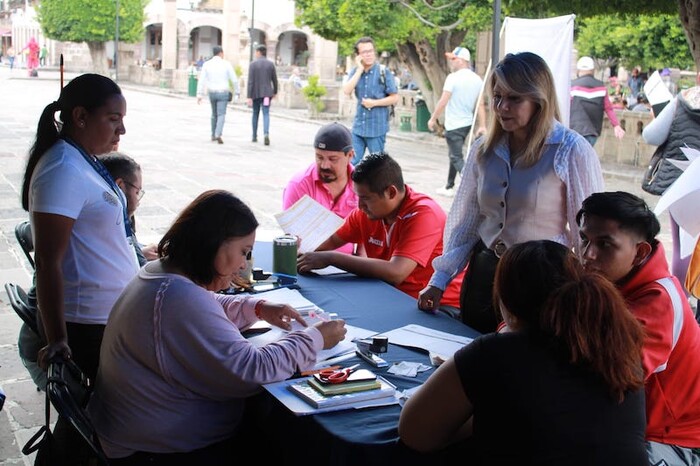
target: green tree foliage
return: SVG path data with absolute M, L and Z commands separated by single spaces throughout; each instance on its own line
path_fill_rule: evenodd
M 341 54 L 352 55 L 355 40 L 363 36 L 371 36 L 375 41 L 377 50 L 395 52 L 403 63 L 408 66 L 414 79 L 420 87 L 428 105 L 432 108 L 441 91 L 448 69 L 444 53 L 459 45 L 468 46 L 473 52 L 476 41 L 476 32 L 487 29 L 492 17 L 492 8 L 487 0 L 464 1 L 460 0 L 406 1 L 402 2 L 382 0 L 295 0 L 298 13 L 297 24 L 309 26 L 316 33 L 327 39 L 338 41 Z
M 41 0 L 38 9 L 38 19 L 44 33 L 47 37 L 54 40 L 76 42 L 87 42 L 93 61 L 93 66 L 96 72 L 106 73 L 106 64 L 104 43 L 115 39 L 116 23 L 116 0 Z M 143 23 L 145 18 L 144 10 L 149 0 L 120 0 L 119 23 L 119 35 L 120 41 L 131 43 L 139 42 L 143 39 L 144 31 Z
M 424 95 L 428 107 L 433 109 L 449 69 L 443 53 L 459 45 L 467 46 L 474 52 L 477 32 L 490 29 L 493 16 L 493 0 L 296 0 L 298 25 L 306 25 L 322 37 L 340 42 L 340 53 L 351 55 L 353 42 L 363 35 L 375 38 L 378 51 L 396 51 L 401 61 L 407 65 Z M 638 62 L 653 68 L 666 53 L 665 67 L 686 63 L 688 43 L 696 65 L 700 68 L 700 0 L 517 0 L 502 0 L 502 17 L 539 18 L 575 13 L 578 23 L 594 16 L 611 15 L 644 15 L 627 23 L 628 33 L 616 29 L 617 39 L 608 39 L 615 18 L 590 26 L 590 39 L 579 40 L 581 47 L 588 47 L 592 55 L 606 59 Z M 677 29 L 679 23 L 688 40 L 684 43 Z
M 579 25 L 576 42 L 579 55 L 588 55 L 595 58 L 601 67 L 620 64 L 629 69 L 636 66 L 646 69 L 669 67 L 688 69 L 693 66 L 693 58 L 688 47 L 687 40 L 678 16 L 665 14 L 659 15 L 641 14 L 643 15 L 610 15 L 596 16 L 582 19 Z
M 326 95 L 327 91 L 326 87 L 319 84 L 319 75 L 310 75 L 308 78 L 308 83 L 302 90 L 303 95 L 309 104 L 309 108 L 311 112 L 312 116 L 316 116 L 323 110 L 325 106 L 322 98 Z

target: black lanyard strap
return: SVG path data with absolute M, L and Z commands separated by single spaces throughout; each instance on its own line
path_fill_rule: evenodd
M 122 208 L 126 237 L 130 239 L 133 235 L 133 232 L 129 218 L 126 203 L 122 200 L 124 194 L 120 195 L 120 189 L 111 175 L 102 162 L 96 157 L 90 155 L 77 143 L 71 139 L 63 135 L 62 139 L 81 153 L 84 158 L 90 165 L 103 179 L 110 187 L 116 196 Z

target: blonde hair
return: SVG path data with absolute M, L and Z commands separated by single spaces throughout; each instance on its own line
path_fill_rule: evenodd
M 514 54 L 508 54 L 502 59 L 491 73 L 487 81 L 490 101 L 494 103 L 493 94 L 496 84 L 507 93 L 521 96 L 535 103 L 536 110 L 528 123 L 529 138 L 521 158 L 523 166 L 532 166 L 540 159 L 545 141 L 554 124 L 554 120 L 560 121 L 559 109 L 553 77 L 549 68 L 544 60 L 539 56 L 530 52 L 523 52 Z M 489 119 L 487 135 L 479 153 L 479 158 L 482 159 L 486 153 L 494 149 L 505 133 L 497 119 L 496 112 L 492 109 Z

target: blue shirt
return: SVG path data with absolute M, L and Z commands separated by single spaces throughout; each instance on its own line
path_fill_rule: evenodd
M 357 108 L 352 130 L 353 133 L 363 137 L 377 137 L 385 135 L 389 129 L 389 107 L 385 106 L 368 109 L 361 105 L 362 98 L 381 99 L 390 95 L 398 92 L 396 85 L 394 76 L 389 69 L 385 67 L 384 79 L 381 78 L 380 65 L 376 62 L 368 71 L 364 71 L 355 88 L 355 95 L 358 101 Z M 350 79 L 357 70 L 355 67 L 349 74 Z

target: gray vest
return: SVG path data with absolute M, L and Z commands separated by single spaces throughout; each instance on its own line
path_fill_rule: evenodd
M 666 190 L 682 173 L 682 170 L 677 167 L 666 159 L 687 161 L 687 159 L 680 149 L 683 147 L 689 147 L 695 149 L 700 150 L 700 108 L 696 109 L 691 108 L 682 96 L 682 94 L 678 94 L 676 111 L 671 126 L 670 131 L 661 154 L 664 160 L 660 164 L 655 178 L 652 183 L 662 192 Z

